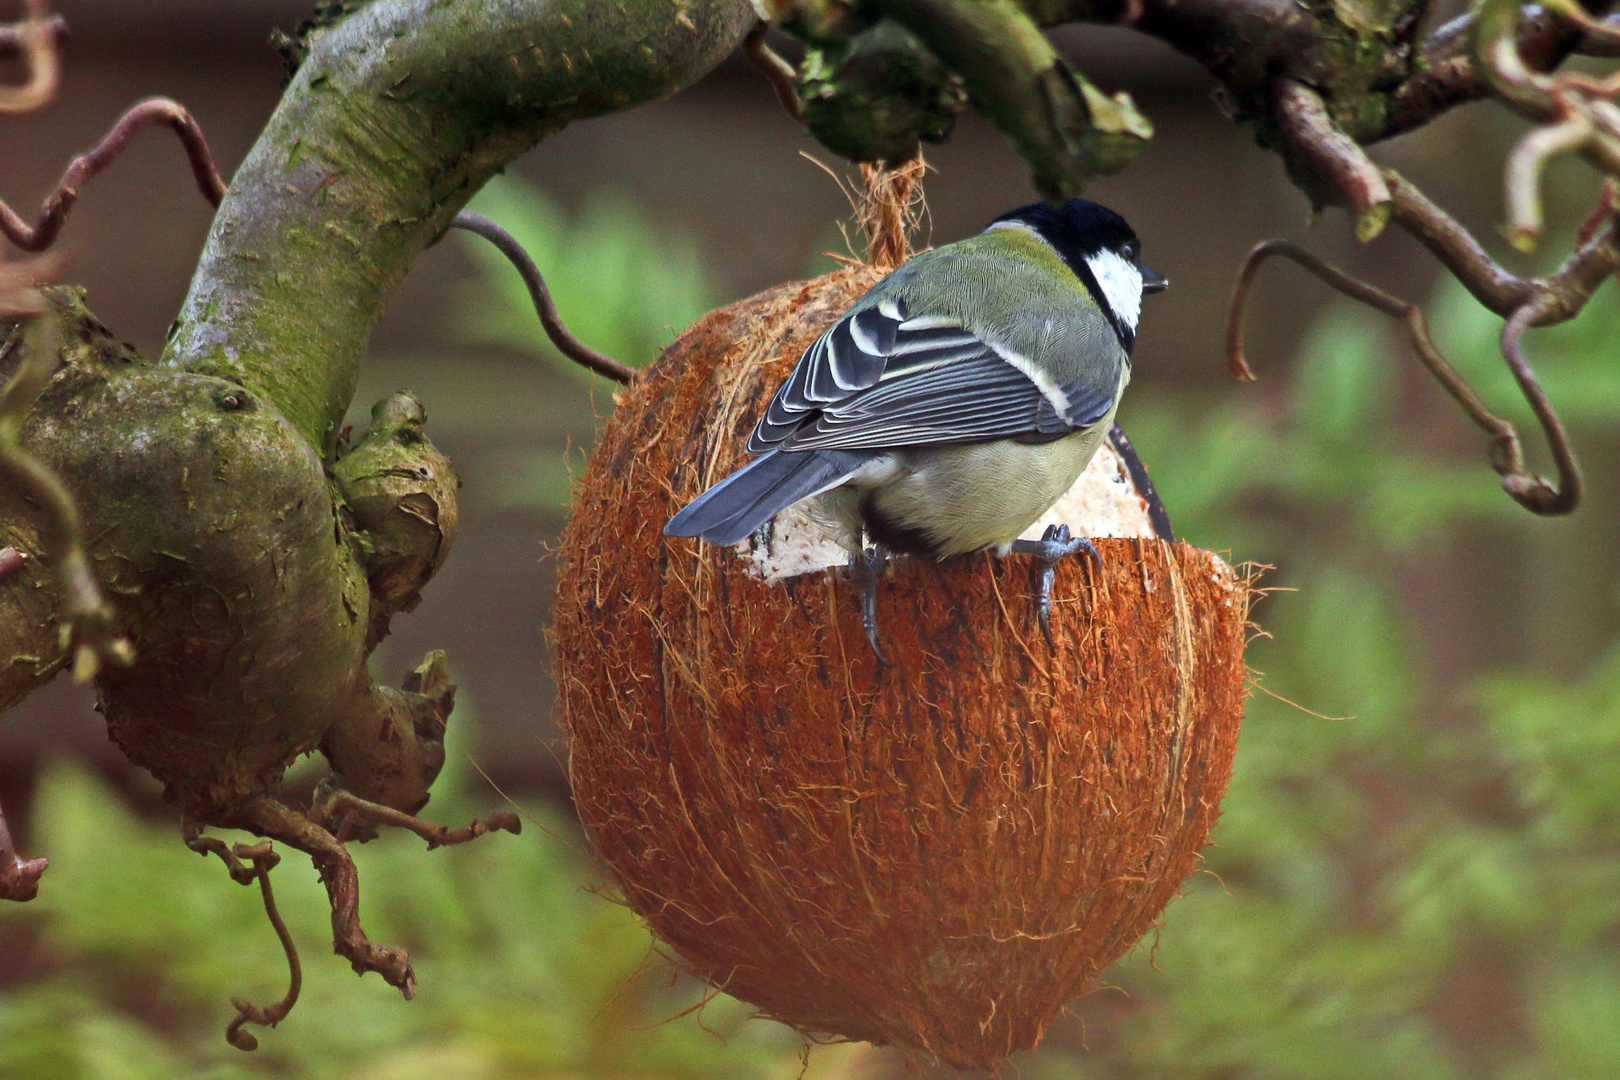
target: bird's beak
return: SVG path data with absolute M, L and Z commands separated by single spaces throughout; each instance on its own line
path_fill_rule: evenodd
M 1137 265 L 1142 277 L 1142 291 L 1145 295 L 1164 291 L 1169 285 L 1168 279 L 1158 272 L 1144 265 Z

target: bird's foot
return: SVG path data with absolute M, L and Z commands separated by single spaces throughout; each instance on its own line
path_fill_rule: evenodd
M 1039 567 L 1037 602 L 1038 621 L 1050 647 L 1056 647 L 1050 628 L 1051 596 L 1057 564 L 1064 558 L 1083 553 L 1091 559 L 1100 574 L 1102 566 L 1100 554 L 1090 539 L 1072 536 L 1069 527 L 1063 524 L 1048 526 L 1040 540 L 1014 540 L 1010 553 L 1030 555 L 1037 560 Z
M 892 666 L 880 647 L 878 641 L 877 614 L 877 596 L 878 582 L 888 563 L 887 553 L 880 547 L 872 546 L 850 555 L 849 572 L 859 592 L 863 630 L 880 667 Z

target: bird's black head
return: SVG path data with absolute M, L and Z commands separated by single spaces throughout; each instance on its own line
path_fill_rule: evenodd
M 1088 290 L 1100 308 L 1108 315 L 1128 353 L 1133 344 L 1142 295 L 1161 291 L 1169 285 L 1165 277 L 1141 263 L 1141 243 L 1128 223 L 1117 213 L 1094 202 L 1073 198 L 1058 208 L 1042 202 L 1016 209 L 995 219 L 989 228 L 1008 227 L 1024 228 L 1034 232 L 1054 248 Z

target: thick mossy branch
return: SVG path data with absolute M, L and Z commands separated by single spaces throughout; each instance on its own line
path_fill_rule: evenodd
M 84 555 L 134 640 L 134 665 L 102 672 L 96 691 L 113 740 L 159 780 L 193 823 L 252 830 L 309 854 L 330 894 L 334 944 L 359 972 L 376 972 L 410 997 L 416 983 L 405 951 L 373 944 L 359 927 L 359 877 L 342 839 L 279 799 L 286 766 L 317 747 L 329 754 L 337 786 L 323 804 L 363 810 L 349 831 L 404 824 L 439 845 L 518 825 L 505 811 L 456 830 L 412 819 L 443 763 L 443 731 L 454 696 L 442 655 L 435 654 L 397 691 L 375 686 L 365 660 L 395 614 L 410 610 L 454 540 L 456 475 L 423 434 L 424 408 L 406 393 L 384 400 L 355 446 L 339 446 L 338 425 L 351 397 L 368 335 L 391 289 L 485 179 L 552 130 L 671 93 L 712 69 L 755 21 L 747 0 L 657 0 L 609 5 L 590 0 L 374 0 L 308 32 L 307 52 L 270 122 L 231 183 L 162 361 L 150 365 L 113 337 L 70 291 L 51 294 L 58 350 L 14 413 L 17 445 L 61 478 L 84 525 Z M 65 662 L 56 617 L 74 614 L 52 565 L 51 525 L 37 500 L 8 483 L 0 488 L 0 710 L 47 682 Z M 7 839 L 0 893 L 22 899 L 44 863 L 16 858 Z M 264 1010 L 241 1003 L 232 1041 L 247 1046 L 241 1022 L 275 1023 L 291 1000 Z M 0 355 L 0 378 L 16 366 Z
M 305 437 L 330 457 L 342 413 L 350 401 L 369 334 L 388 296 L 421 249 L 437 237 L 485 179 L 544 136 L 571 122 L 668 95 L 704 74 L 739 43 L 756 18 L 746 0 L 694 0 L 617 4 L 588 0 L 376 0 L 338 23 L 311 33 L 307 52 L 273 117 L 231 182 L 162 364 L 238 380 L 268 396 Z

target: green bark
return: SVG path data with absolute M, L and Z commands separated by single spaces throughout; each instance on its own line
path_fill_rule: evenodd
M 161 363 L 239 381 L 269 398 L 305 437 L 330 458 L 338 425 L 351 397 L 370 332 L 390 293 L 421 249 L 437 238 L 484 181 L 522 152 L 568 123 L 669 95 L 707 72 L 735 46 L 754 19 L 746 0 L 646 0 L 640 3 L 582 0 L 376 0 L 338 23 L 311 31 L 308 51 L 262 135 L 232 181 Z

